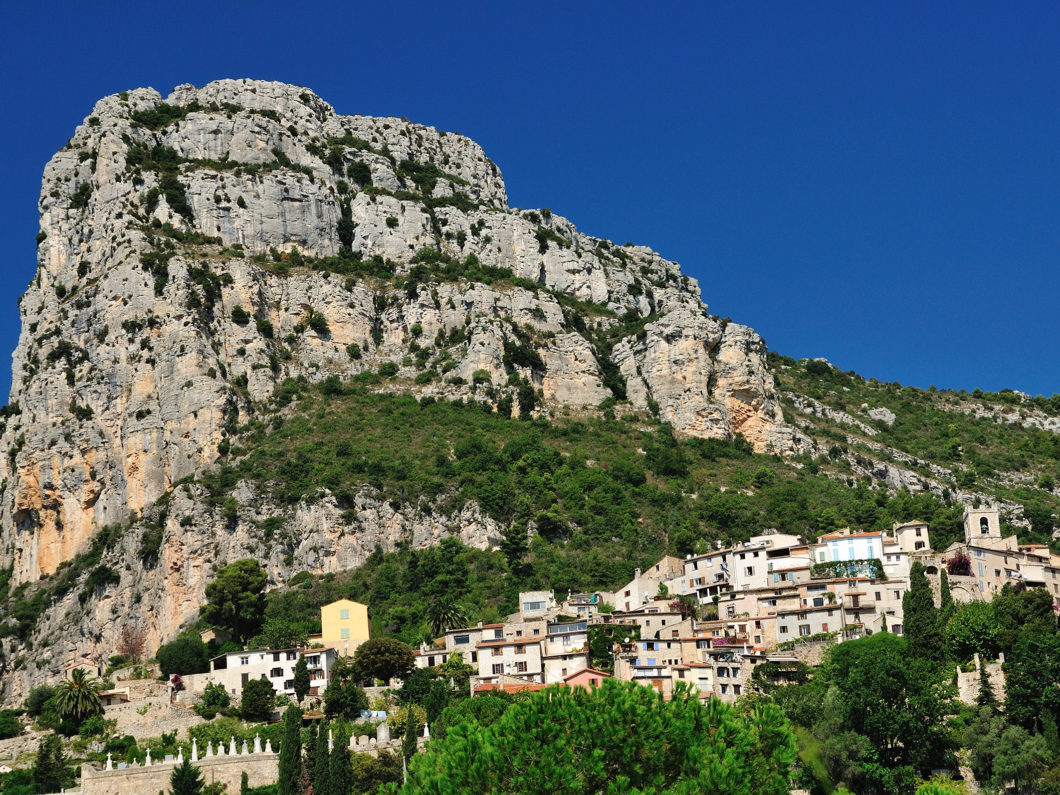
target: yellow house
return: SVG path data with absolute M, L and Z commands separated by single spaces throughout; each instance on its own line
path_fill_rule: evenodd
M 341 655 L 351 655 L 359 645 L 369 638 L 369 622 L 367 605 L 346 599 L 341 599 L 321 607 L 321 635 L 310 638 L 311 641 L 318 641 L 326 647 L 334 647 Z

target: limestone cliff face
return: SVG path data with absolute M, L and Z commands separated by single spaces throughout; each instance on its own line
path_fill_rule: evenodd
M 167 99 L 147 88 L 104 98 L 44 170 L 37 275 L 21 301 L 22 329 L 2 439 L 10 454 L 0 462 L 0 563 L 13 568 L 13 583 L 35 581 L 85 549 L 94 533 L 152 505 L 181 480 L 214 463 L 228 431 L 252 402 L 266 398 L 285 378 L 349 377 L 392 361 L 400 369 L 387 388 L 448 397 L 473 396 L 477 371 L 488 372 L 498 399 L 524 380 L 540 392 L 539 411 L 564 406 L 587 408 L 624 393 L 634 409 L 654 411 L 684 434 L 728 437 L 741 432 L 760 450 L 786 450 L 793 438 L 782 417 L 761 340 L 751 329 L 710 316 L 694 281 L 648 247 L 615 245 L 581 234 L 570 222 L 548 211 L 511 210 L 500 171 L 474 141 L 400 119 L 336 115 L 328 104 L 304 88 L 275 83 L 224 80 L 203 87 L 179 86 Z M 195 611 L 209 564 L 253 548 L 248 536 L 206 523 L 190 531 L 168 525 L 164 560 L 133 590 L 153 603 L 152 633 L 161 638 Z M 358 538 L 344 538 L 326 516 L 291 515 L 291 532 L 304 541 L 288 570 L 357 566 L 378 542 L 389 548 L 409 535 L 424 545 L 440 532 L 456 532 L 470 542 L 486 546 L 497 531 L 479 516 L 467 516 L 458 527 L 378 516 L 367 495 Z M 94 609 L 136 612 L 132 603 Z M 441 341 L 461 337 L 441 358 Z M 104 614 L 88 622 L 106 634 Z M 515 349 L 537 353 L 528 362 Z

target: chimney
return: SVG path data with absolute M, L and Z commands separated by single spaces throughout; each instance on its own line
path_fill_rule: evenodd
M 635 571 L 634 579 L 638 579 L 640 578 L 642 573 L 640 568 L 636 568 Z

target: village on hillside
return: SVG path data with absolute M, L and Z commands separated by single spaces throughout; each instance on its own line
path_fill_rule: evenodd
M 945 589 L 954 602 L 990 601 L 1005 585 L 1046 589 L 1056 612 L 1060 591 L 1060 558 L 1042 545 L 1019 545 L 1015 536 L 1002 537 L 997 509 L 985 507 L 965 510 L 964 541 L 933 551 L 926 522 L 897 523 L 889 532 L 839 530 L 809 544 L 792 535 L 769 531 L 737 545 L 683 558 L 666 556 L 613 592 L 571 593 L 560 599 L 551 591 L 521 592 L 518 611 L 499 623 L 447 628 L 436 641 L 413 650 L 414 671 L 464 671 L 466 696 L 533 691 L 552 685 L 596 689 L 608 678 L 651 687 L 668 700 L 676 690 L 728 703 L 779 684 L 804 681 L 834 644 L 883 632 L 903 635 L 903 598 L 910 589 L 911 569 L 919 564 L 939 603 Z M 348 677 L 347 662 L 372 636 L 367 606 L 344 598 L 321 607 L 321 631 L 300 648 L 231 650 L 210 659 L 209 670 L 161 681 L 125 682 L 100 694 L 105 718 L 123 717 L 124 729 L 147 737 L 152 728 L 185 729 L 201 719 L 191 711 L 222 691 L 232 703 L 244 699 L 247 686 L 265 680 L 278 699 L 304 708 L 307 720 L 323 718 L 324 697 L 335 671 Z M 189 758 L 234 788 L 243 774 L 263 785 L 276 780 L 278 757 L 269 740 L 256 737 L 189 745 Z M 180 748 L 177 753 L 139 763 L 108 759 L 104 767 L 82 764 L 80 791 L 85 794 L 139 791 L 165 782 L 186 757 Z M 366 730 L 349 736 L 349 750 L 376 756 L 398 749 L 401 741 L 391 735 L 387 696 L 404 684 L 400 676 L 366 689 L 376 707 L 359 711 Z M 957 672 L 959 698 L 973 705 L 977 683 L 984 677 L 1000 701 L 1005 696 L 1002 663 L 976 658 Z M 95 677 L 104 672 L 87 660 L 72 666 Z M 419 746 L 430 738 L 430 725 L 417 729 Z M 308 687 L 296 684 L 300 669 L 308 674 Z

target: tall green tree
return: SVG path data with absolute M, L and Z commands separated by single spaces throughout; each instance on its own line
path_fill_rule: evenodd
M 206 586 L 207 603 L 200 608 L 202 619 L 216 626 L 228 629 L 239 642 L 244 643 L 262 628 L 266 603 L 264 592 L 267 581 L 267 575 L 258 562 L 250 558 L 235 561 L 219 571 L 213 581 Z
M 297 793 L 302 772 L 302 754 L 301 735 L 302 711 L 299 707 L 291 705 L 285 712 L 284 719 L 284 734 L 280 749 L 278 764 L 278 783 L 279 791 L 285 793 Z
M 185 758 L 182 763 L 174 768 L 170 777 L 170 787 L 172 795 L 199 795 L 203 792 L 205 784 L 201 770 L 191 763 L 189 759 Z
M 308 669 L 308 665 L 304 654 L 300 654 L 294 670 L 293 681 L 293 688 L 295 692 L 296 698 L 299 702 L 303 701 L 311 688 L 311 681 Z
M 763 703 L 745 715 L 715 699 L 702 703 L 689 689 L 679 686 L 669 702 L 651 688 L 607 679 L 599 689 L 550 687 L 510 707 L 488 728 L 471 721 L 451 728 L 443 740 L 435 740 L 409 764 L 409 777 L 401 792 L 437 794 L 490 793 L 705 792 L 770 795 L 788 793 L 790 769 L 796 755 L 794 737 L 786 720 L 775 706 Z
M 91 716 L 102 713 L 102 704 L 100 694 L 103 685 L 100 680 L 83 669 L 75 668 L 70 672 L 70 676 L 61 682 L 55 694 L 53 703 L 60 718 L 71 718 L 79 723 Z
M 942 637 L 939 630 L 939 615 L 934 603 L 931 589 L 924 572 L 924 567 L 919 561 L 915 561 L 910 568 L 910 587 L 903 597 L 903 630 L 909 646 L 909 652 L 912 656 L 931 661 L 940 661 L 943 656 Z

